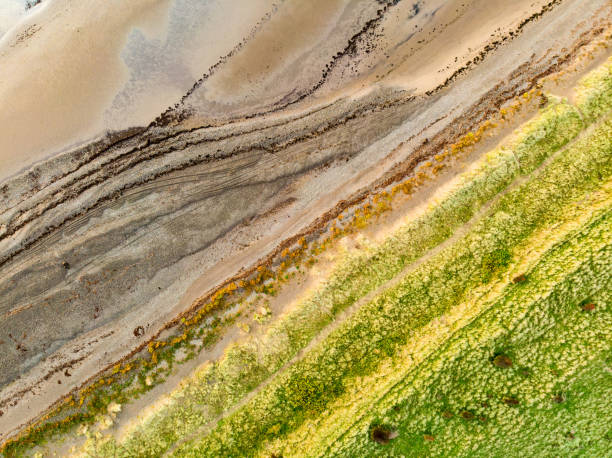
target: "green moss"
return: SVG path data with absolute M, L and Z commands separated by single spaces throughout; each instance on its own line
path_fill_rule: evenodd
M 302 374 L 296 374 L 292 379 L 288 380 L 284 387 L 284 391 L 279 394 L 286 402 L 286 406 L 295 411 L 301 411 L 308 415 L 312 415 L 320 413 L 325 407 L 327 401 L 340 395 L 343 391 L 343 387 L 340 380 L 330 380 L 326 378 L 319 377 Z
M 555 271 L 562 279 L 545 295 L 542 285 L 529 291 L 513 288 L 474 323 L 457 334 L 433 356 L 388 393 L 388 400 L 381 399 L 364 411 L 364 419 L 347 423 L 354 432 L 338 431 L 339 442 L 333 447 L 338 450 L 349 445 L 354 455 L 375 456 L 378 450 L 359 436 L 358 432 L 372 416 L 383 418 L 398 429 L 399 435 L 389 453 L 394 456 L 421 456 L 422 448 L 411 438 L 427 424 L 432 425 L 432 412 L 459 411 L 459 420 L 453 415 L 437 415 L 430 433 L 437 438 L 427 453 L 439 456 L 497 456 L 502 453 L 517 456 L 559 455 L 566 456 L 575 446 L 557 440 L 569 429 L 596 445 L 602 441 L 612 414 L 605 410 L 605 396 L 612 388 L 612 378 L 602 365 L 612 349 L 612 309 L 608 306 L 596 320 L 571 306 L 576 300 L 587 295 L 602 303 L 611 304 L 611 267 L 608 261 L 612 253 L 610 241 L 611 217 L 609 213 L 604 219 L 599 218 L 584 236 L 573 242 L 561 245 L 545 257 L 533 273 L 540 280 L 556 270 L 554 265 L 579 256 L 583 260 L 578 269 L 572 272 Z M 501 342 L 511 345 L 517 362 L 531 366 L 532 375 L 526 380 L 518 367 L 500 371 L 489 363 L 488 350 Z M 593 381 L 576 384 L 592 368 L 596 369 Z M 599 234 L 607 234 L 608 242 L 599 250 L 587 240 L 602 246 Z M 596 448 L 586 448 L 585 453 L 597 455 Z M 441 389 L 450 403 L 438 398 Z M 467 350 L 464 344 L 467 340 L 473 343 Z M 402 408 L 385 408 L 392 403 Z M 469 418 L 463 418 L 462 412 L 470 412 Z M 556 398 L 561 391 L 563 395 L 560 402 Z M 491 332 L 497 325 L 499 332 Z M 556 318 L 545 322 L 552 315 Z

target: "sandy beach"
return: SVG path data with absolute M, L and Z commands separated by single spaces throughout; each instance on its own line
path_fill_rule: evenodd
M 414 171 L 415 167 L 467 132 L 509 100 L 534 87 L 540 77 L 569 65 L 577 52 L 609 27 L 611 9 L 608 0 L 516 1 L 497 0 L 393 2 L 346 0 L 301 2 L 240 0 L 232 3 L 160 0 L 106 1 L 47 0 L 0 38 L 0 249 L 0 439 L 7 440 L 102 371 L 141 349 L 217 287 L 270 259 L 284 244 L 314 231 L 344 207 Z

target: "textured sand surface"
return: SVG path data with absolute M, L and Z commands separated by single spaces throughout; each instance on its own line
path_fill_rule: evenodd
M 0 39 L 0 69 L 10 77 L 0 79 L 0 170 L 0 411 L 0 432 L 5 439 L 91 377 L 143 345 L 203 295 L 238 272 L 255 267 L 283 241 L 307 232 L 337 206 L 403 174 L 469 129 L 509 99 L 531 87 L 538 77 L 560 67 L 611 18 L 607 0 L 520 1 L 486 0 L 457 1 L 427 0 L 418 2 L 349 0 L 300 2 L 238 1 L 229 9 L 221 2 L 146 0 L 104 2 L 104 6 L 70 0 L 49 0 Z M 134 335 L 138 325 L 145 329 L 144 335 Z

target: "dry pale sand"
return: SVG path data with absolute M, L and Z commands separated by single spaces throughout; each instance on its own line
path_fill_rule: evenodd
M 94 375 L 145 344 L 198 299 L 229 278 L 256 265 L 276 250 L 280 243 L 312 230 L 344 203 L 359 198 L 388 179 L 409 173 L 419 161 L 434 154 L 507 100 L 533 86 L 539 76 L 570 62 L 574 52 L 599 34 L 611 17 L 608 0 L 519 1 L 485 0 L 458 1 L 424 0 L 414 3 L 357 0 L 300 2 L 251 0 L 233 2 L 229 9 L 220 1 L 155 0 L 87 2 L 48 0 L 0 40 L 0 69 L 9 77 L 0 79 L 0 222 L 0 411 L 0 437 L 5 440 Z M 145 336 L 134 336 L 137 325 L 145 327 Z
M 156 20 L 143 13 L 152 8 L 158 8 L 161 14 L 168 14 L 161 6 L 167 7 L 167 0 L 108 1 L 103 8 L 89 2 L 66 0 L 53 0 L 41 5 L 40 9 L 26 18 L 22 24 L 4 36 L 0 42 L 0 66 L 3 76 L 0 80 L 0 143 L 0 178 L 4 178 L 64 147 L 100 133 L 104 128 L 104 112 L 130 75 L 120 56 L 131 29 L 142 21 Z M 107 9 L 114 12 L 109 15 Z
M 14 26 L 25 14 L 24 4 L 19 0 L 4 0 L 0 5 L 0 38 Z
M 0 107 L 0 183 L 25 167 L 72 146 L 82 144 L 108 131 L 147 124 L 168 106 L 180 98 L 200 75 L 233 47 L 253 25 L 272 8 L 272 1 L 241 0 L 233 2 L 232 8 L 226 8 L 219 2 L 174 2 L 170 0 L 93 1 L 59 0 L 46 0 L 0 40 Z M 190 23 L 182 17 L 189 13 L 190 8 L 198 10 L 199 22 Z M 191 27 L 190 34 L 181 29 L 185 22 Z M 206 8 L 196 7 L 189 3 L 207 3 Z

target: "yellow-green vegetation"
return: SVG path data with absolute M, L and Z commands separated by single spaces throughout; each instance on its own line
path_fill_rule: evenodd
M 534 322 L 544 326 L 546 319 L 535 305 L 542 296 L 554 295 L 559 299 L 555 306 L 583 313 L 580 302 L 588 298 L 599 304 L 601 323 L 597 330 L 585 329 L 593 341 L 584 341 L 585 333 L 567 334 L 569 348 L 585 346 L 600 356 L 610 349 L 610 320 L 605 315 L 608 303 L 604 291 L 609 290 L 610 228 L 609 211 L 610 189 L 601 190 L 600 174 L 610 175 L 610 138 L 612 124 L 609 120 L 603 127 L 563 154 L 543 171 L 500 200 L 466 237 L 405 276 L 399 285 L 385 291 L 368 303 L 245 405 L 223 420 L 209 434 L 197 434 L 174 451 L 177 456 L 242 456 L 270 447 L 275 454 L 301 455 L 312 453 L 323 444 L 329 444 L 330 449 L 320 449 L 325 456 L 353 433 L 361 432 L 342 454 L 364 456 L 376 452 L 379 444 L 368 440 L 368 424 L 359 431 L 351 423 L 361 416 L 371 416 L 396 385 L 384 383 L 415 359 L 427 382 L 440 372 L 443 380 L 432 383 L 430 393 L 434 405 L 438 390 L 448 397 L 457 396 L 455 402 L 449 401 L 448 410 L 470 421 L 480 413 L 476 403 L 490 395 L 499 405 L 519 409 L 536 401 L 513 388 L 521 377 L 500 384 L 481 368 L 495 367 L 490 360 L 500 351 L 515 355 L 513 320 L 520 318 L 519 309 L 533 303 Z M 462 338 L 455 344 L 461 350 L 455 359 L 468 362 L 466 368 L 448 365 L 445 357 L 430 361 L 410 347 L 433 335 L 421 331 L 435 320 L 463 306 L 464 313 L 492 310 L 480 333 Z M 413 410 L 405 418 L 415 422 L 415 412 L 422 418 L 417 427 L 393 440 L 398 452 L 419 455 L 422 451 L 414 440 L 415 434 L 434 436 L 440 432 L 433 427 L 443 411 L 435 412 L 427 405 L 396 396 L 393 404 L 409 403 Z M 556 358 L 535 354 L 535 367 L 528 365 L 528 358 L 518 359 L 526 371 L 561 370 L 538 364 L 538 358 L 562 367 L 561 375 L 578 370 L 588 359 L 581 355 L 576 358 L 559 350 Z M 483 274 L 489 267 L 484 261 L 500 245 L 507 246 L 520 270 L 507 271 L 511 266 L 496 266 L 497 282 L 483 284 Z M 542 238 L 549 235 L 552 226 L 595 216 L 568 234 L 558 230 L 559 239 L 548 241 L 553 247 L 541 254 L 534 266 L 526 253 L 546 245 Z M 467 442 L 471 447 L 489 441 L 486 435 L 465 433 L 445 435 L 443 442 L 459 453 Z M 546 327 L 531 328 L 526 322 L 521 329 L 528 344 L 546 331 Z M 491 418 L 483 422 L 491 429 L 499 428 L 499 434 L 514 434 L 512 427 L 503 431 L 502 425 L 511 420 Z M 583 277 L 565 279 L 576 267 L 567 261 L 577 259 L 586 265 Z M 516 284 L 502 276 L 520 274 L 524 268 L 527 273 L 527 282 Z M 471 385 L 472 391 L 459 392 L 441 382 L 449 380 L 460 386 Z M 399 429 L 402 422 L 370 417 L 372 422 L 378 421 Z M 360 401 L 360 408 L 339 416 L 336 412 Z M 421 394 L 424 381 L 415 381 L 408 386 Z M 558 246 L 571 251 L 561 258 L 554 256 Z M 576 288 L 576 296 L 563 294 L 563 286 Z M 585 216 L 573 210 L 585 201 L 593 205 L 581 208 Z M 581 325 L 574 317 L 568 317 L 567 324 Z M 597 138 L 602 136 L 605 141 L 595 150 Z M 610 418 L 592 418 L 606 425 Z M 444 348 L 451 343 L 442 341 L 438 344 Z M 547 343 L 559 345 L 557 337 Z M 378 391 L 382 383 L 389 391 Z M 546 384 L 538 387 L 546 393 Z M 581 237 L 581 244 L 571 243 Z M 422 339 L 411 339 L 419 333 Z
M 562 456 L 580 454 L 603 456 L 612 445 L 612 415 L 606 407 L 612 391 L 611 213 L 612 209 L 612 64 L 611 60 L 579 81 L 573 103 L 547 94 L 549 104 L 505 142 L 482 157 L 460 176 L 420 214 L 404 223 L 382 241 L 366 243 L 346 255 L 324 284 L 275 320 L 263 324 L 265 332 L 229 347 L 223 357 L 198 369 L 147 418 L 129 429 L 120 439 L 80 428 L 87 439 L 82 452 L 87 456 L 377 456 L 502 456 Z M 176 350 L 185 347 L 189 359 L 217 338 L 224 320 L 221 316 L 203 326 L 211 312 L 230 307 L 230 297 L 254 291 L 274 295 L 282 282 L 264 283 L 273 274 L 263 267 L 248 281 L 228 285 L 203 304 L 198 313 L 183 321 L 184 334 L 149 344 L 148 358 L 120 365 L 75 399 L 67 399 L 61 423 L 47 423 L 51 432 L 76 431 L 76 426 L 103 422 L 113 408 L 150 389 L 171 371 Z M 398 188 L 410 194 L 413 185 L 410 180 L 375 198 L 341 227 L 359 231 L 367 215 L 388 210 Z M 45 426 L 4 447 L 5 456 L 18 456 L 47 437 Z M 316 245 L 309 254 L 304 239 L 293 250 L 286 250 L 278 270 L 281 279 L 290 263 L 320 252 L 329 241 Z M 493 123 L 460 140 L 435 160 L 472 146 Z M 344 233 L 333 226 L 330 240 Z
M 576 104 L 584 115 L 588 122 L 592 122 L 609 111 L 612 104 L 612 63 L 609 59 L 607 62 L 583 78 L 580 82 L 576 89 Z
M 440 200 L 382 242 L 365 246 L 349 255 L 322 287 L 270 325 L 263 337 L 232 346 L 223 358 L 201 368 L 147 420 L 131 429 L 119 442 L 109 437 L 90 438 L 85 449 L 90 456 L 322 456 L 414 456 L 433 455 L 526 456 L 605 455 L 612 441 L 612 417 L 606 401 L 612 393 L 611 213 L 612 207 L 612 136 L 610 62 L 583 79 L 576 90 L 576 105 L 549 96 L 550 104 L 503 145 L 493 150 L 457 179 Z

